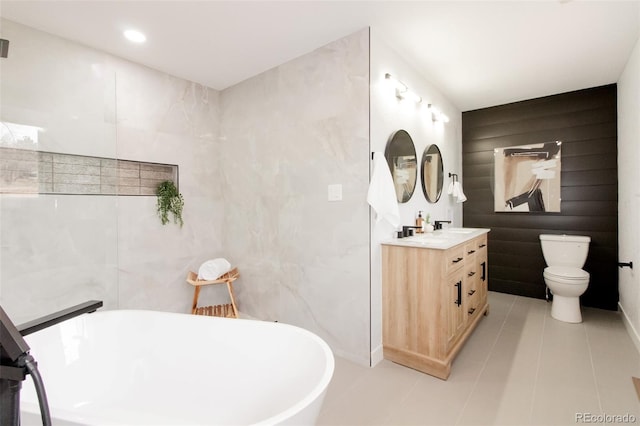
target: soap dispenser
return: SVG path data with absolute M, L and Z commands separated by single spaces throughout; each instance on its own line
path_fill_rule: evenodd
M 423 228 L 424 220 L 422 216 L 422 211 L 419 211 L 418 213 L 418 217 L 417 217 L 415 222 L 416 228 L 416 232 L 419 233 L 423 233 Z

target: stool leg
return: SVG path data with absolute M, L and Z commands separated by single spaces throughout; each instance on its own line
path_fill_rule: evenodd
M 233 290 L 232 283 L 231 281 L 227 281 L 228 292 L 229 292 L 233 313 L 234 318 L 238 318 L 238 312 L 235 300 Z
M 194 294 L 192 306 L 192 314 L 196 314 L 197 310 L 197 303 L 200 290 L 200 286 L 196 286 L 194 290 Z

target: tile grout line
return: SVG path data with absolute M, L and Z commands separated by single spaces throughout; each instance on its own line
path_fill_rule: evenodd
M 598 400 L 598 404 L 600 411 L 600 413 L 604 414 L 601 397 L 600 395 L 597 377 L 595 369 L 595 364 L 593 358 L 592 350 L 590 342 L 586 324 L 582 324 L 584 330 L 585 336 L 586 341 L 588 349 L 591 368 L 595 386 L 596 394 Z
M 419 380 L 419 376 L 416 376 L 411 387 L 410 388 L 400 400 L 399 400 L 397 405 L 400 407 L 403 407 L 405 403 L 411 395 L 413 391 L 417 386 Z M 388 422 L 394 415 L 395 414 L 393 410 L 390 410 L 390 411 L 382 423 L 383 424 L 390 424 L 390 425 L 394 424 L 393 421 Z
M 355 380 L 349 382 L 345 388 L 341 388 L 338 393 L 340 397 L 335 397 L 338 402 L 333 405 L 342 404 L 348 399 L 343 396 L 348 396 L 350 390 L 356 387 L 356 385 L 363 381 L 366 375 L 372 371 L 374 367 L 365 367 L 368 368 L 361 373 Z M 329 389 L 327 389 L 327 393 L 323 402 L 319 415 L 322 414 L 323 408 L 331 405 L 327 405 L 328 400 L 327 397 Z M 334 366 L 334 375 L 336 374 L 336 370 Z
M 529 418 L 528 424 L 533 424 L 533 415 L 535 403 L 537 386 L 538 381 L 541 367 L 541 359 L 543 350 L 544 342 L 545 331 L 546 327 L 548 310 L 548 301 L 545 309 L 545 313 L 543 316 L 543 321 L 542 330 L 539 348 L 537 359 L 535 378 L 533 386 Z
M 512 311 L 516 301 L 519 296 L 515 296 L 503 321 L 492 345 L 475 380 L 474 384 L 465 401 L 464 405 L 460 411 L 455 423 L 456 426 L 460 424 L 461 420 L 469 402 L 471 398 L 477 387 L 483 372 L 486 368 L 487 364 L 493 353 L 499 339 L 503 331 L 508 318 Z

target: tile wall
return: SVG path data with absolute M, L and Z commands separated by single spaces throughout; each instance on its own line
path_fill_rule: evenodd
M 19 128 L 24 137 L 13 138 L 4 130 L 0 147 L 177 165 L 181 192 L 185 198 L 184 227 L 160 225 L 153 196 L 129 197 L 45 194 L 0 194 L 0 302 L 17 324 L 86 299 L 103 299 L 107 308 L 135 308 L 187 312 L 193 292 L 184 277 L 207 259 L 224 256 L 241 271 L 235 286 L 240 309 L 250 316 L 295 324 L 318 333 L 337 353 L 365 365 L 369 364 L 369 210 L 366 200 L 369 172 L 369 33 L 363 30 L 250 79 L 221 93 L 8 21 L 2 21 L 2 36 L 11 40 L 11 58 L 2 61 L 2 108 L 0 121 Z M 218 303 L 225 289 L 207 289 L 199 296 L 203 304 Z M 342 184 L 342 201 L 327 201 L 328 186 Z
M 185 282 L 187 271 L 196 268 L 205 260 L 222 255 L 222 237 L 220 230 L 224 210 L 219 186 L 218 155 L 218 92 L 3 19 L 2 36 L 12 41 L 10 57 L 0 61 L 0 103 L 0 148 L 47 152 L 59 159 L 80 156 L 131 160 L 121 163 L 120 183 L 133 183 L 127 173 L 143 173 L 129 168 L 141 162 L 177 165 L 180 170 L 180 190 L 185 198 L 184 228 L 171 224 L 162 226 L 156 214 L 155 196 L 123 197 L 98 195 L 0 194 L 0 303 L 14 321 L 19 323 L 89 299 L 103 299 L 106 308 L 139 308 L 185 312 L 190 308 L 192 287 Z M 78 166 L 85 170 L 86 185 L 91 185 L 90 164 L 68 164 L 78 177 Z M 142 186 L 128 185 L 126 192 L 139 191 Z M 85 186 L 87 193 L 98 188 Z
M 221 93 L 221 137 L 225 140 L 222 154 L 223 198 L 229 214 L 225 215 L 225 250 L 239 266 L 241 274 L 237 291 L 240 309 L 255 317 L 295 324 L 313 331 L 327 341 L 335 352 L 363 364 L 369 364 L 369 211 L 366 199 L 369 175 L 369 32 L 365 29 L 243 82 Z M 328 201 L 328 185 L 342 184 L 342 201 Z

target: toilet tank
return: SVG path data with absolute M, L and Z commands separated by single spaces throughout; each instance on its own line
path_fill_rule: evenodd
M 543 255 L 547 266 L 568 266 L 582 268 L 587 258 L 590 240 L 589 236 L 566 235 L 542 234 L 538 237 L 540 238 Z

